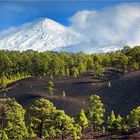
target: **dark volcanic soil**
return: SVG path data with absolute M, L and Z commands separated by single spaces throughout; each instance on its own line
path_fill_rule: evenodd
M 111 110 L 114 110 L 116 114 L 120 114 L 123 116 L 128 115 L 129 111 L 136 107 L 140 105 L 140 73 L 138 70 L 137 72 L 133 72 L 117 77 L 112 80 L 110 80 L 111 84 L 111 87 L 108 87 L 108 82 L 110 82 L 105 80 L 111 77 L 103 77 L 104 81 L 99 82 L 96 80 L 92 79 L 92 73 L 90 72 L 85 73 L 76 78 L 71 77 L 67 77 L 63 76 L 60 80 L 57 76 L 55 77 L 54 78 L 54 94 L 50 96 L 48 92 L 45 88 L 49 79 L 49 77 L 48 76 L 36 77 L 28 78 L 18 81 L 14 84 L 13 85 L 11 89 L 9 89 L 7 94 L 9 97 L 13 97 L 26 108 L 35 100 L 39 98 L 44 97 L 51 100 L 57 107 L 59 109 L 63 109 L 70 115 L 74 115 L 82 108 L 86 109 L 87 107 L 87 97 L 91 95 L 92 94 L 98 94 L 101 98 L 105 106 L 106 112 L 106 114 L 110 113 Z M 62 97 L 62 93 L 63 89 L 66 93 L 66 97 Z M 1 93 L 4 91 L 0 91 Z

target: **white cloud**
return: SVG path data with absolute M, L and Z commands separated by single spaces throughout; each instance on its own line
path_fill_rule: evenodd
M 132 46 L 136 45 L 140 45 L 140 4 L 138 3 L 131 3 L 127 4 L 123 4 L 112 7 L 105 8 L 98 11 L 92 10 L 88 10 L 78 11 L 75 15 L 70 18 L 71 26 L 69 27 L 80 33 L 84 35 L 85 35 L 86 39 L 83 42 L 85 49 L 88 48 L 86 52 L 101 51 L 105 51 L 112 50 L 123 47 L 123 45 L 128 45 Z
M 11 12 L 19 12 L 20 13 L 24 11 L 26 9 L 24 7 L 18 4 L 14 3 L 5 3 L 0 6 L 0 7 L 2 10 L 8 12 L 6 11 Z M 1 10 L 1 12 L 2 12 L 2 11 Z

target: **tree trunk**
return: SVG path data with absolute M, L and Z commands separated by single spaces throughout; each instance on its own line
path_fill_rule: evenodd
M 41 122 L 39 129 L 39 137 L 42 138 L 42 134 L 43 122 Z
M 62 134 L 61 140 L 64 140 L 64 135 Z
M 97 130 L 96 124 L 94 124 L 93 127 L 94 132 L 96 132 L 96 128 Z

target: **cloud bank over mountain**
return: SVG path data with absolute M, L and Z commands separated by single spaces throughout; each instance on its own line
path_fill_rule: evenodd
M 120 48 L 125 45 L 129 45 L 132 46 L 136 45 L 140 45 L 140 4 L 138 3 L 132 3 L 128 4 L 122 4 L 112 7 L 105 8 L 101 10 L 98 11 L 94 10 L 87 10 L 79 11 L 74 15 L 70 18 L 71 25 L 70 28 L 81 34 L 85 35 L 88 39 L 85 43 L 86 46 L 89 51 L 97 52 L 98 50 L 99 52 L 106 51 L 115 50 Z

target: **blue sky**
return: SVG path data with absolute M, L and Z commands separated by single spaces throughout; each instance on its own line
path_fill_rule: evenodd
M 88 53 L 92 52 L 116 50 L 121 47 L 125 45 L 135 46 L 136 45 L 140 45 L 140 0 L 105 0 L 47 0 L 41 1 L 37 0 L 0 0 L 0 33 L 7 29 L 11 27 L 16 27 L 28 22 L 36 20 L 40 18 L 49 18 L 58 22 L 66 26 L 84 37 L 81 38 L 82 46 L 83 50 Z M 4 33 L 9 33 L 8 31 L 4 31 Z M 17 28 L 10 28 L 14 30 Z
M 124 1 L 113 0 L 103 1 L 97 0 L 99 1 L 89 0 L 48 0 L 44 1 L 34 0 L 16 0 L 18 1 L 12 0 L 8 0 L 10 1 L 4 0 L 0 0 L 0 30 L 2 30 L 6 29 L 10 27 L 17 26 L 24 24 L 24 23 L 32 21 L 36 19 L 44 17 L 52 19 L 64 25 L 69 25 L 69 17 L 73 16 L 77 11 L 86 10 L 97 10 L 99 11 L 107 7 L 111 7 L 117 5 L 121 3 L 125 3 L 125 2 L 129 3 L 132 1 L 126 0 L 128 1 L 122 0 Z

